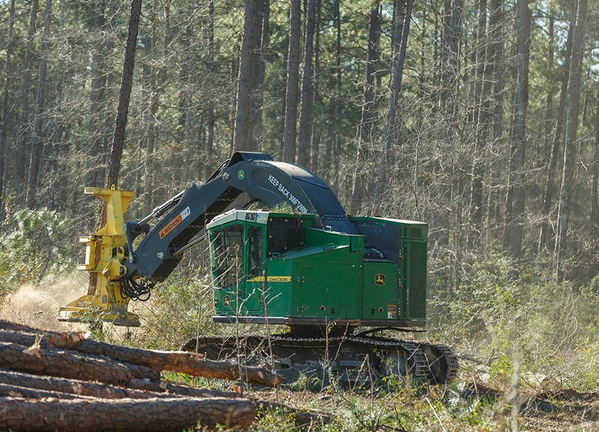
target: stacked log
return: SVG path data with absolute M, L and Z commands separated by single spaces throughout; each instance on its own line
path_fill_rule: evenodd
M 233 363 L 210 361 L 190 352 L 145 350 L 104 343 L 86 339 L 79 333 L 62 333 L 45 331 L 0 320 L 0 430 L 29 431 L 45 430 L 94 431 L 179 431 L 199 426 L 204 429 L 223 427 L 230 429 L 247 429 L 256 418 L 256 403 L 238 393 L 199 388 L 169 382 L 161 378 L 161 371 L 179 372 L 195 376 L 243 381 L 253 384 L 275 386 L 280 383 L 279 377 L 264 368 L 244 367 Z

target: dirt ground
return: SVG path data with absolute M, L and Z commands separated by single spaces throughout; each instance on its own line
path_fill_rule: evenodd
M 524 399 L 520 404 L 522 423 L 532 428 L 548 431 L 599 431 L 599 390 L 591 392 L 579 392 L 575 390 L 566 389 L 557 391 L 544 391 L 528 395 L 524 395 Z
M 561 432 L 599 432 L 599 390 L 591 392 L 580 392 L 573 390 L 561 390 L 557 391 L 534 391 L 518 395 L 516 404 L 517 430 L 524 431 Z M 515 431 L 512 421 L 514 413 L 511 409 L 508 395 L 480 384 L 465 387 L 460 397 L 472 403 L 479 401 L 494 407 L 488 419 L 488 424 L 469 425 L 468 430 L 478 430 L 482 431 L 497 430 Z M 270 400 L 275 403 L 283 402 L 290 406 L 315 408 L 326 415 L 341 415 L 342 410 L 351 408 L 345 406 L 347 401 L 344 396 L 329 393 L 295 392 L 283 390 L 276 392 L 258 392 L 254 396 L 262 400 Z M 458 417 L 455 422 L 450 421 L 438 430 L 459 430 L 460 420 Z M 391 427 L 384 427 L 379 430 L 402 430 Z M 389 403 L 389 399 L 376 401 L 382 404 Z M 425 395 L 422 399 L 426 399 L 431 395 Z

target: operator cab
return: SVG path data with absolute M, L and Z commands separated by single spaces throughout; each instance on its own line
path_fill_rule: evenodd
M 402 327 L 421 327 L 425 324 L 426 266 L 421 266 L 422 257 L 426 258 L 426 224 L 378 218 L 350 218 L 359 234 L 342 233 L 319 227 L 317 216 L 312 214 L 284 213 L 265 211 L 232 210 L 213 219 L 207 226 L 210 243 L 216 322 L 232 322 L 263 323 L 314 326 L 334 322 L 338 325 L 364 325 Z

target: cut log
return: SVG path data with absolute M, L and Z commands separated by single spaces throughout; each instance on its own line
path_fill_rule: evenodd
M 102 398 L 142 398 L 147 394 L 147 398 L 151 397 L 151 393 L 138 390 L 131 390 L 127 388 L 104 384 L 79 380 L 48 376 L 41 376 L 15 371 L 0 369 L 0 384 L 13 385 L 27 388 L 60 392 L 65 393 L 70 393 L 76 396 L 90 396 Z
M 119 432 L 138 431 L 179 431 L 190 428 L 194 428 L 199 424 L 204 429 L 214 429 L 221 425 L 229 429 L 246 429 L 253 423 L 256 413 L 255 405 L 250 400 L 221 398 L 201 399 L 187 398 L 138 400 L 125 399 L 115 400 L 68 400 L 50 399 L 34 400 L 0 397 L 0 430 L 22 430 L 33 431 L 66 430 L 70 432 L 105 431 Z
M 24 325 L 15 323 L 10 321 L 0 319 L 0 328 L 5 330 L 9 330 L 18 332 L 22 332 L 37 333 L 43 332 L 45 331 L 34 327 Z
M 43 350 L 43 355 L 39 357 L 25 353 L 22 345 L 5 342 L 0 342 L 0 367 L 42 375 L 46 375 L 95 381 L 118 385 L 127 385 L 132 377 L 131 371 L 127 366 L 115 361 L 109 361 L 99 358 L 92 358 L 67 351 L 51 350 Z
M 186 396 L 199 398 L 226 397 L 236 398 L 240 396 L 238 393 L 193 387 L 185 385 L 168 383 L 163 381 L 159 383 L 136 379 L 131 379 L 128 387 L 123 387 L 80 380 L 46 376 L 39 376 L 21 372 L 0 369 L 0 384 L 12 385 L 28 389 L 53 391 L 72 394 L 76 396 L 87 396 L 108 399 L 116 399 L 129 398 L 146 399 L 164 397 Z M 9 396 L 10 388 L 6 387 L 2 395 Z
M 63 393 L 63 392 L 45 389 L 37 389 L 28 387 L 24 387 L 13 384 L 0 383 L 0 397 L 8 397 L 32 399 L 53 398 L 67 399 L 86 398 L 86 396 L 78 396 L 71 393 Z
M 73 349 L 86 353 L 107 356 L 123 362 L 132 363 L 156 370 L 167 370 L 201 377 L 234 380 L 239 379 L 250 383 L 274 387 L 281 383 L 280 377 L 264 368 L 239 365 L 229 361 L 216 361 L 204 359 L 200 354 L 181 351 L 161 351 L 140 349 L 115 345 L 84 339 L 77 335 L 67 334 L 45 333 L 45 336 L 50 343 L 58 347 Z
M 225 391 L 214 389 L 205 389 L 182 384 L 178 384 L 166 381 L 163 381 L 159 383 L 136 379 L 132 379 L 128 388 L 155 393 L 164 392 L 172 396 L 207 397 L 224 397 L 235 398 L 244 397 L 239 393 L 229 391 Z
M 52 351 L 58 348 L 69 348 L 66 346 L 62 346 L 51 343 L 51 339 L 63 338 L 61 334 L 45 333 L 36 334 L 4 330 L 0 330 L 0 341 L 5 342 L 9 342 L 21 345 L 29 349 L 28 353 L 41 353 L 42 348 L 47 355 L 51 355 L 48 350 Z M 130 369 L 132 377 L 137 378 L 155 381 L 160 381 L 160 371 L 155 369 L 145 367 L 141 365 L 132 363 L 123 362 L 121 363 Z M 98 354 L 86 355 L 84 359 L 98 358 Z M 68 333 L 64 337 L 77 337 L 76 334 Z M 102 356 L 103 360 L 113 361 L 110 357 L 106 356 Z
M 22 341 L 27 340 L 29 342 L 17 342 L 27 345 L 34 344 L 35 335 L 43 334 L 42 344 L 49 343 L 59 348 L 73 349 L 81 352 L 109 357 L 125 363 L 135 364 L 159 371 L 164 370 L 211 378 L 234 380 L 242 380 L 249 383 L 262 385 L 271 387 L 280 385 L 281 381 L 280 377 L 264 368 L 240 365 L 229 361 L 216 361 L 204 359 L 199 355 L 195 353 L 179 351 L 158 351 L 127 347 L 104 343 L 86 339 L 79 332 L 67 332 L 63 333 L 49 332 L 0 320 L 0 329 L 9 331 L 8 333 L 0 332 L 0 339 L 15 337 Z M 11 333 L 11 331 L 28 333 Z M 16 339 L 7 339 L 12 341 Z

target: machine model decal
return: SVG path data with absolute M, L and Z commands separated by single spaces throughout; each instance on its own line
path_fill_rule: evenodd
M 294 196 L 276 177 L 271 174 L 269 174 L 268 180 L 280 193 L 288 199 L 290 203 L 294 205 L 299 212 L 304 213 L 308 213 L 307 207 L 300 202 L 299 199 Z
M 291 276 L 267 276 L 265 281 L 265 276 L 258 276 L 251 279 L 248 279 L 247 282 L 291 282 Z
M 190 209 L 188 206 L 162 229 L 160 230 L 159 235 L 160 239 L 162 239 L 168 235 L 172 231 L 184 220 L 190 215 Z
M 384 286 L 385 284 L 385 274 L 381 273 L 377 273 L 375 276 L 375 284 L 378 286 Z

